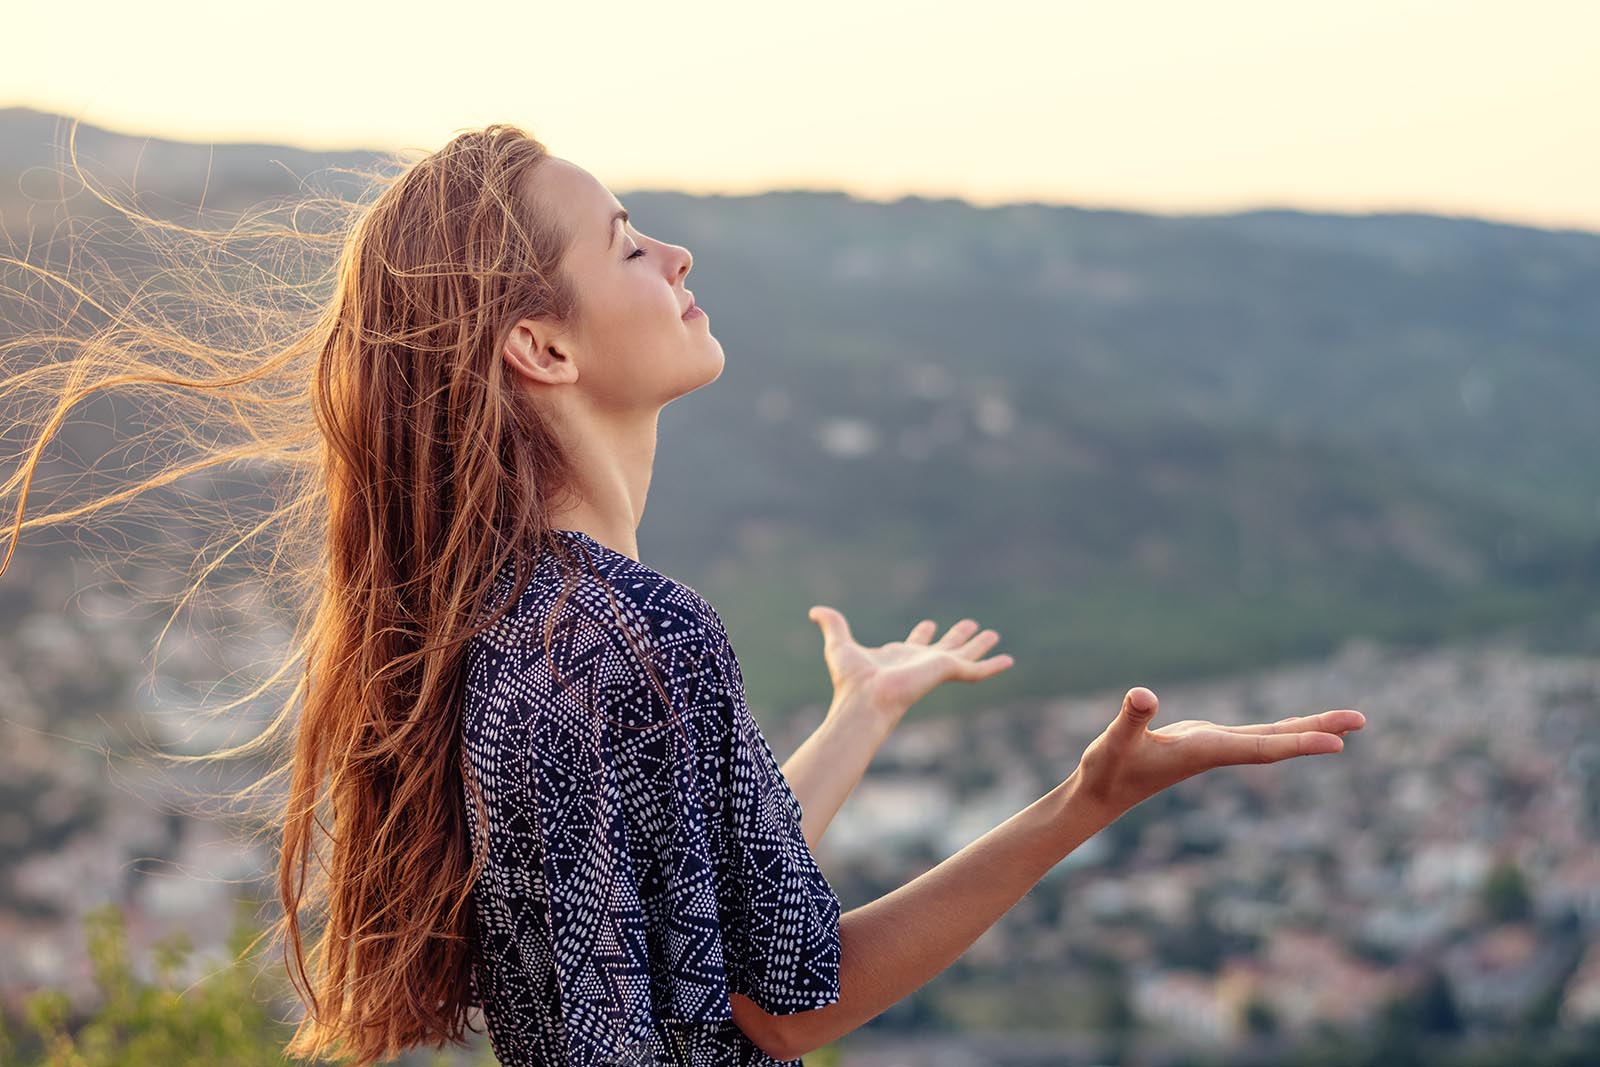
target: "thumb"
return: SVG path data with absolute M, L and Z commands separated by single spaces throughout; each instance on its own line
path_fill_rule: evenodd
M 825 644 L 832 644 L 837 641 L 849 642 L 853 639 L 848 623 L 843 614 L 832 608 L 824 605 L 818 605 L 811 608 L 807 616 L 821 627 Z
M 1143 733 L 1149 723 L 1154 717 L 1158 707 L 1158 700 L 1155 694 L 1147 688 L 1141 686 L 1130 689 L 1126 694 L 1115 724 L 1119 733 L 1134 736 Z

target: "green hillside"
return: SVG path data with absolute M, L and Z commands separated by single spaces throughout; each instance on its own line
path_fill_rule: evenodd
M 1593 649 L 1600 641 L 1600 306 L 1600 236 L 1432 216 L 1330 216 L 1277 210 L 1204 217 L 1167 217 L 1036 204 L 983 208 L 952 200 L 877 203 L 805 191 L 725 198 L 615 189 L 643 232 L 689 246 L 697 260 L 689 281 L 728 357 L 721 379 L 667 407 L 640 543 L 644 561 L 701 589 L 730 625 L 754 703 L 776 710 L 826 698 L 819 634 L 805 613 L 817 601 L 843 609 L 863 641 L 899 638 L 920 618 L 972 616 L 997 629 L 1019 665 L 982 688 L 993 699 L 1105 685 L 1149 684 L 1319 653 L 1354 635 L 1425 643 L 1510 625 L 1531 625 L 1546 642 Z M 264 146 L 185 146 L 82 129 L 78 148 L 95 175 L 122 174 L 162 202 L 227 211 L 293 192 L 318 168 L 366 161 Z M 13 241 L 52 224 L 36 197 L 49 195 L 54 118 L 15 108 L 0 112 L 0 217 Z M 112 445 L 116 418 L 74 430 L 86 444 Z M 952 690 L 929 703 L 953 709 L 969 696 Z

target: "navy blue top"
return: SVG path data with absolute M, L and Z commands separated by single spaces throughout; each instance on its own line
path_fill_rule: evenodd
M 773 1015 L 813 1009 L 838 1001 L 840 901 L 816 863 L 801 830 L 801 806 L 747 706 L 739 665 L 719 616 L 697 592 L 578 531 L 555 531 L 578 551 L 580 577 L 556 619 L 548 658 L 543 635 L 562 585 L 552 554 L 544 552 L 515 608 L 469 643 L 464 689 L 464 773 L 475 776 L 485 798 L 486 821 L 467 794 L 474 853 L 486 855 L 472 894 L 479 948 L 472 981 L 498 1061 L 510 1067 L 800 1065 L 767 1057 L 732 1021 L 729 993 L 742 993 Z M 496 579 L 496 608 L 512 590 L 512 563 Z M 641 655 L 653 664 L 661 690 L 641 665 Z M 619 629 L 618 614 L 626 620 L 634 644 Z M 585 550 L 601 581 L 582 564 Z

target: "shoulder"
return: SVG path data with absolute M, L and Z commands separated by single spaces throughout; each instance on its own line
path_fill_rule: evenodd
M 584 752 L 603 741 L 619 761 L 632 758 L 631 729 L 670 719 L 690 722 L 691 744 L 714 744 L 729 731 L 725 697 L 738 675 L 722 622 L 710 604 L 693 587 L 574 531 L 556 531 L 557 546 L 512 557 L 493 578 L 489 608 L 506 610 L 469 640 L 464 667 L 464 729 L 485 744 L 527 746 L 543 731 L 542 750 L 562 749 L 555 735 L 581 739 Z M 518 569 L 525 582 L 517 593 Z
M 669 658 L 678 650 L 692 651 L 697 657 L 709 653 L 724 661 L 732 653 L 724 623 L 710 603 L 694 587 L 613 549 L 578 531 L 557 530 L 551 534 L 558 544 L 533 556 L 530 580 L 498 627 L 494 641 L 521 644 L 532 638 L 542 642 L 545 629 L 586 646 L 604 646 L 607 651 L 627 651 L 635 645 L 655 658 Z M 514 588 L 516 571 L 511 560 L 495 579 L 495 603 L 504 599 Z M 618 623 L 627 627 L 626 637 Z

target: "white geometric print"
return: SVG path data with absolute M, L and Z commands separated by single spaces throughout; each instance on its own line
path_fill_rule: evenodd
M 469 792 L 466 810 L 474 848 L 486 856 L 472 895 L 477 939 L 473 979 L 496 1058 L 508 1067 L 771 1067 L 804 1063 L 767 1057 L 732 1021 L 729 993 L 738 991 L 775 1015 L 813 1009 L 838 1001 L 840 900 L 818 867 L 801 831 L 801 806 L 746 704 L 740 667 L 719 616 L 697 592 L 578 531 L 556 530 L 601 575 L 599 581 L 583 567 L 556 623 L 547 660 L 543 632 L 563 583 L 551 553 L 543 553 L 515 608 L 470 642 L 466 663 L 463 717 L 464 771 L 477 779 L 487 808 L 487 849 Z M 512 589 L 512 563 L 496 579 L 496 607 Z M 647 657 L 671 702 L 670 710 L 638 659 Z M 618 628 L 617 611 L 627 622 L 634 644 Z

